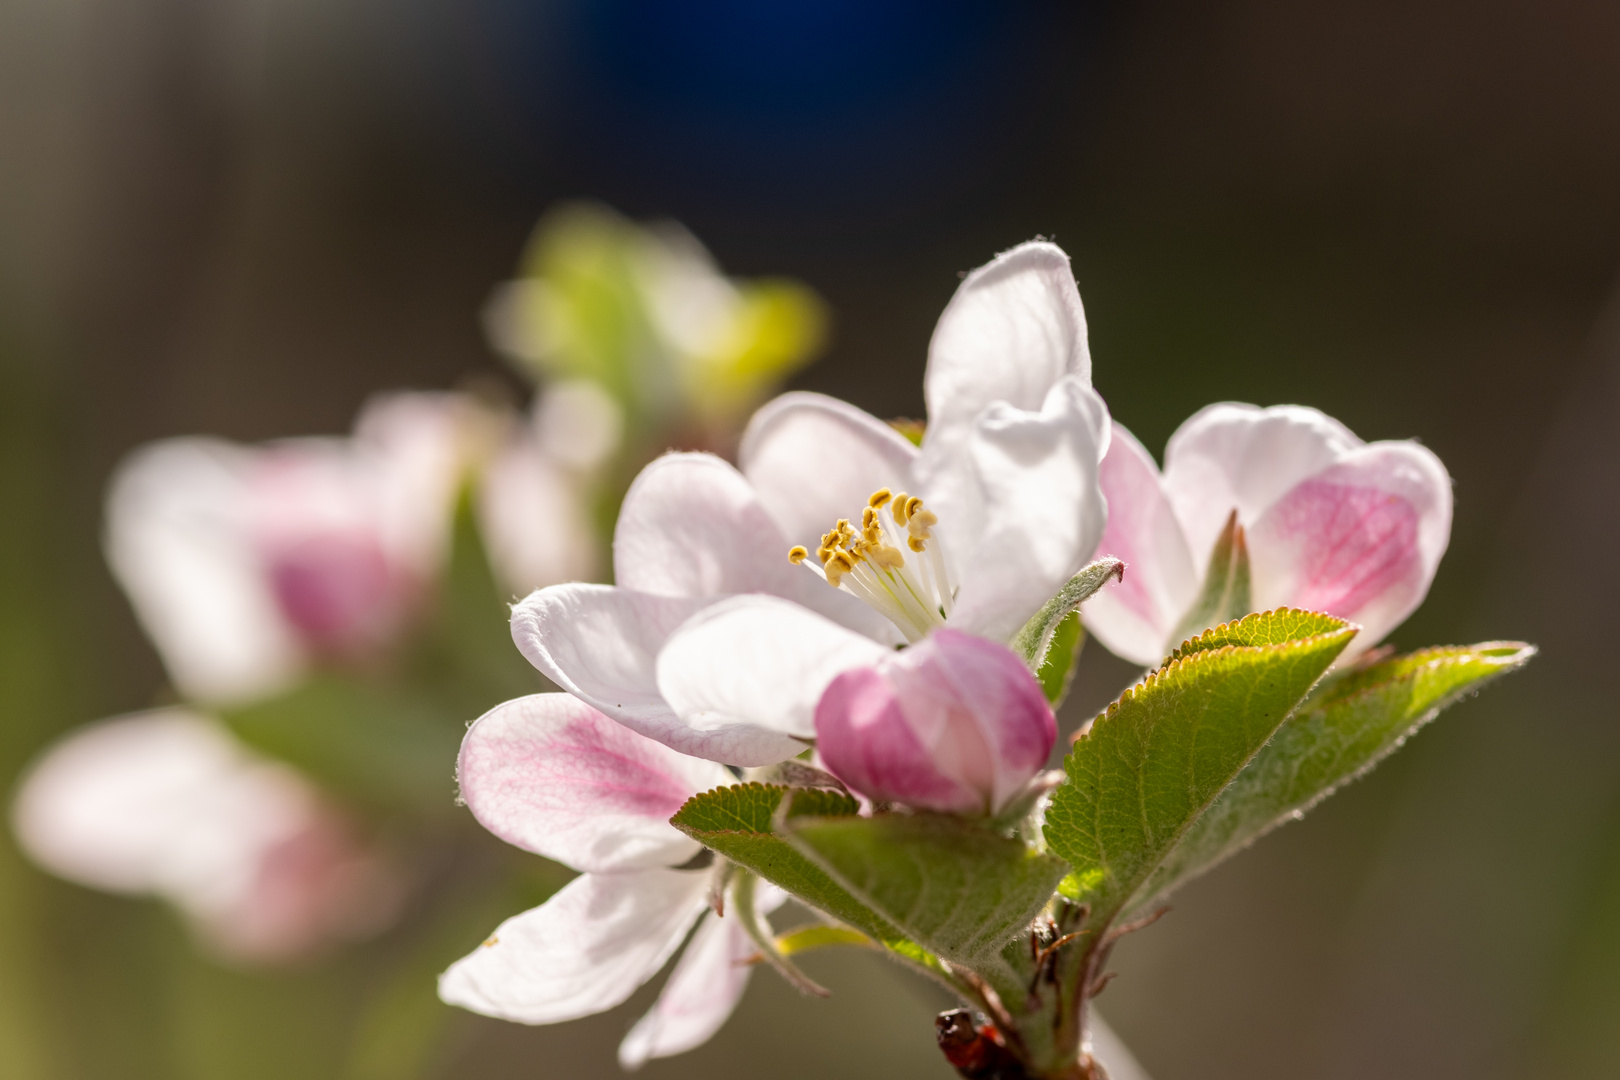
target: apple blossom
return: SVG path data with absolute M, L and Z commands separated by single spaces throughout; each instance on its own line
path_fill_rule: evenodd
M 1296 406 L 1259 407 L 1225 403 L 1208 406 L 1186 421 L 1168 441 L 1162 475 L 1138 441 L 1116 423 L 1101 475 L 1111 514 L 1098 553 L 1118 556 L 1130 566 L 1120 586 L 1100 594 L 1086 606 L 1086 625 L 1112 652 L 1139 663 L 1154 664 L 1187 634 L 1204 628 L 1185 624 L 1203 586 L 1204 570 L 1228 521 L 1236 541 L 1247 553 L 1250 596 L 1244 611 L 1287 606 L 1323 612 L 1354 621 L 1364 627 L 1346 654 L 1351 657 L 1377 643 L 1421 603 L 1448 543 L 1452 509 L 1451 481 L 1437 456 L 1410 440 L 1364 443 L 1340 423 L 1314 409 Z
M 1030 243 L 1006 253 L 968 276 L 942 315 L 930 345 L 924 385 L 930 423 L 920 449 L 876 418 L 828 396 L 792 392 L 757 412 L 742 439 L 739 469 L 707 455 L 673 454 L 650 464 L 627 493 L 613 544 L 617 586 L 559 585 L 534 593 L 514 609 L 513 638 L 530 661 L 557 684 L 636 731 L 684 752 L 738 765 L 766 765 L 795 756 L 815 735 L 815 704 L 835 677 L 945 626 L 1004 643 L 1079 570 L 1102 534 L 1105 511 L 1097 474 L 1108 433 L 1107 411 L 1091 387 L 1083 311 L 1065 255 L 1052 244 Z
M 382 863 L 359 845 L 343 819 L 294 769 L 253 755 L 218 724 L 183 709 L 171 708 L 105 720 L 74 731 L 45 751 L 20 784 L 13 807 L 13 828 L 22 847 L 39 865 L 71 881 L 112 892 L 161 896 L 180 909 L 212 949 L 235 960 L 265 962 L 297 957 L 336 939 L 360 936 L 387 924 L 397 907 L 398 890 Z
M 487 454 L 500 429 L 491 413 L 461 395 L 404 393 L 381 396 L 363 410 L 352 438 L 299 438 L 249 448 L 210 438 L 173 438 L 139 449 L 121 465 L 108 492 L 107 556 L 178 687 L 190 699 L 230 705 L 268 695 L 292 685 L 314 659 L 351 658 L 385 648 L 407 627 L 447 555 L 454 500 L 470 469 Z M 484 514 L 496 566 L 520 588 L 571 576 L 588 563 L 588 534 L 565 481 L 533 448 L 533 438 L 513 438 L 496 455 L 488 480 L 498 512 Z M 551 523 L 543 530 L 531 527 L 536 519 Z
M 747 983 L 749 968 L 739 963 L 756 951 L 737 917 L 723 919 L 709 910 L 718 868 L 682 869 L 702 848 L 669 824 L 669 818 L 693 794 L 735 782 L 724 766 L 676 752 L 636 734 L 567 694 L 539 694 L 505 703 L 478 719 L 465 738 L 457 768 L 462 797 L 477 819 L 494 834 L 519 847 L 554 859 L 582 873 L 541 906 L 506 921 L 482 945 L 443 973 L 438 990 L 445 1001 L 483 1014 L 533 1024 L 553 1023 L 599 1013 L 622 1002 L 660 970 L 698 921 L 702 921 L 658 1001 L 626 1038 L 619 1054 L 626 1067 L 695 1047 L 714 1033 L 730 1014 Z M 762 912 L 780 903 L 784 895 L 768 885 L 756 905 Z
M 817 752 L 828 769 L 852 788 L 876 801 L 905 803 L 913 807 L 966 814 L 996 813 L 1015 797 L 1046 762 L 1056 738 L 1056 721 L 1041 688 L 1021 658 L 1006 648 L 947 627 L 912 647 L 883 657 L 873 666 L 847 670 L 833 680 L 815 708 Z

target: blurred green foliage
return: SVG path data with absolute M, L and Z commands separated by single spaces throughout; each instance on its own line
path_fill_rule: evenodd
M 638 226 L 599 204 L 569 204 L 550 211 L 537 226 L 521 264 L 522 276 L 510 286 L 496 318 L 505 321 L 496 338 L 539 379 L 584 378 L 600 383 L 626 409 L 627 433 L 651 443 L 673 439 L 675 445 L 716 441 L 720 450 L 771 388 L 811 359 L 825 344 L 827 313 L 817 294 L 800 284 L 784 280 L 735 281 L 725 278 L 696 239 L 678 225 Z

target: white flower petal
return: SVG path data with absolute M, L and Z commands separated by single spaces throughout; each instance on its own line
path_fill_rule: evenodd
M 795 604 L 775 597 L 755 595 L 726 599 L 692 618 L 671 636 L 657 660 L 658 688 L 686 727 L 665 742 L 683 752 L 742 766 L 766 766 L 796 755 L 814 735 L 814 708 L 826 686 L 842 671 L 888 656 L 890 649 Z
M 801 544 L 814 551 L 821 536 L 840 518 L 856 519 L 871 493 L 885 486 L 896 492 L 912 488 L 912 465 L 918 453 L 914 446 L 886 423 L 838 399 L 805 391 L 783 394 L 761 408 L 750 421 L 739 447 L 739 465 L 790 544 Z
M 1102 590 L 1086 602 L 1083 611 L 1086 626 L 1113 654 L 1143 665 L 1156 664 L 1165 654 L 1168 640 L 1197 595 L 1199 577 L 1178 520 L 1162 488 L 1159 471 L 1151 456 L 1125 428 L 1114 422 L 1108 451 L 1101 465 L 1101 485 L 1108 504 L 1108 522 L 1096 555 L 1118 557 L 1127 563 L 1123 580 Z
M 620 1067 L 632 1071 L 654 1058 L 671 1056 L 696 1048 L 713 1036 L 730 1016 L 747 985 L 753 966 L 747 962 L 758 950 L 735 917 L 721 918 L 706 913 L 653 1008 L 638 1021 L 619 1046 Z M 756 882 L 755 907 L 759 915 L 767 915 L 785 903 L 787 894 L 767 881 Z
M 749 481 L 731 465 L 708 453 L 668 454 L 644 468 L 624 500 L 613 543 L 618 586 L 656 596 L 712 598 L 730 594 L 765 593 L 789 598 L 873 639 L 893 644 L 903 639 L 888 621 L 856 598 L 828 587 L 823 579 L 804 566 L 796 566 L 787 558 L 790 545 L 769 515 Z M 865 506 L 866 492 L 856 507 Z
M 680 945 L 689 927 L 706 906 L 711 877 L 708 872 L 655 869 L 621 874 L 586 874 L 574 880 L 541 906 L 505 921 L 485 943 L 450 967 L 439 979 L 439 995 L 443 1001 L 489 1016 L 531 1024 L 555 1023 L 595 1014 L 620 1004 L 657 972 Z
M 741 472 L 712 454 L 676 453 L 659 458 L 643 469 L 625 496 L 613 541 L 616 579 L 621 587 L 661 596 L 704 597 L 750 592 L 781 592 L 795 588 L 802 573 L 787 560 L 789 545 Z
M 924 492 L 928 504 L 939 516 L 946 557 L 954 567 L 959 591 L 949 625 L 1004 643 L 1089 560 L 1105 528 L 1106 508 L 1098 481 L 1099 465 L 1109 433 L 1109 417 L 1101 398 L 1082 380 L 1068 376 L 1051 388 L 1039 412 L 1027 412 L 1005 404 L 994 405 L 983 414 L 955 456 L 925 458 Z
M 697 854 L 701 847 L 669 824 L 669 818 L 694 794 L 733 782 L 733 776 L 719 764 L 683 755 L 635 733 L 568 694 L 531 695 L 499 705 L 472 724 L 459 755 L 458 774 L 461 796 L 479 822 L 501 839 L 583 871 L 601 873 L 677 865 Z
M 548 458 L 575 470 L 588 471 L 606 465 L 610 456 L 622 446 L 625 421 L 622 408 L 614 397 L 597 381 L 587 378 L 573 378 L 549 383 L 535 402 L 530 436 Z
M 619 1064 L 626 1070 L 635 1070 L 650 1059 L 671 1056 L 696 1048 L 712 1037 L 731 1015 L 747 986 L 753 967 L 745 962 L 758 950 L 736 918 L 719 919 L 711 913 L 706 914 L 652 1009 L 637 1022 L 619 1046 Z
M 283 617 L 270 590 L 250 534 L 247 498 L 254 453 L 216 440 L 189 437 L 156 443 L 136 451 L 120 466 L 111 484 L 107 502 L 106 553 L 145 630 L 159 649 L 171 677 L 187 697 L 214 702 L 242 701 L 270 693 L 297 679 L 304 662 L 303 648 Z
M 489 462 L 481 479 L 477 504 L 480 526 L 496 573 L 509 587 L 525 592 L 559 582 L 584 579 L 593 575 L 596 561 L 592 528 L 584 503 L 565 472 L 542 450 L 535 436 L 526 435 L 511 442 Z
M 612 586 L 572 583 L 541 589 L 514 606 L 511 622 L 513 640 L 526 658 L 552 682 L 640 734 L 674 746 L 666 736 L 670 730 L 684 728 L 658 692 L 655 658 L 671 633 L 712 599 L 654 596 Z
M 1350 452 L 1336 464 L 1302 481 L 1276 501 L 1248 532 L 1255 605 L 1259 610 L 1284 604 L 1323 611 L 1360 623 L 1363 628 L 1347 652 L 1351 656 L 1376 644 L 1416 608 L 1426 594 L 1448 542 L 1452 512 L 1452 487 L 1444 466 L 1434 454 L 1414 442 L 1378 442 Z
M 1238 511 L 1240 523 L 1249 528 L 1276 500 L 1302 480 L 1323 470 L 1363 443 L 1343 425 L 1317 410 L 1301 406 L 1276 406 L 1264 409 L 1248 404 L 1220 403 L 1205 407 L 1182 424 L 1166 444 L 1163 486 L 1183 528 L 1194 563 L 1201 574 L 1215 540 L 1233 509 Z
M 1068 375 L 1090 385 L 1091 367 L 1084 311 L 1066 255 L 1054 244 L 1033 241 L 1011 249 L 967 276 L 940 317 L 931 341 L 924 385 L 928 416 L 924 455 L 937 444 L 945 449 L 966 436 L 980 413 L 993 402 L 1005 402 L 1018 409 L 1038 412 L 1053 384 Z

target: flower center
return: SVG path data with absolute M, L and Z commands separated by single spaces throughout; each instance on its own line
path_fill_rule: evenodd
M 920 498 L 882 488 L 870 495 L 858 528 L 848 519 L 839 519 L 823 537 L 815 555 L 827 584 L 859 597 L 894 623 L 912 643 L 944 623 L 953 606 L 955 593 L 938 538 L 931 532 L 939 518 L 924 507 Z M 811 553 L 801 545 L 789 550 L 789 560 L 798 565 L 805 564 Z

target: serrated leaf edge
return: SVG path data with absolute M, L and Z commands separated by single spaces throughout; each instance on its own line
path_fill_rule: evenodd
M 1073 747 L 1090 738 L 1098 723 L 1112 719 L 1123 706 L 1133 700 L 1135 696 L 1196 661 L 1200 663 L 1239 651 L 1258 651 L 1269 649 L 1299 650 L 1328 638 L 1345 635 L 1347 630 L 1351 636 L 1360 629 L 1358 625 L 1337 619 L 1342 624 L 1339 628 L 1283 642 L 1260 645 L 1243 645 L 1231 643 L 1216 648 L 1192 651 L 1184 655 L 1177 649 L 1161 666 L 1145 675 L 1142 680 L 1127 689 L 1101 713 L 1097 715 L 1073 741 Z M 1299 703 L 1285 716 L 1283 723 L 1298 711 Z M 1214 633 L 1229 624 L 1221 624 L 1200 637 Z M 1274 609 L 1278 612 L 1293 613 L 1298 609 Z M 1309 698 L 1309 691 L 1300 701 L 1302 705 Z M 1255 613 L 1269 615 L 1274 612 Z
M 1216 652 L 1229 647 L 1258 648 L 1278 647 L 1300 643 L 1348 629 L 1360 632 L 1360 624 L 1321 612 L 1284 606 L 1260 612 L 1252 612 L 1240 618 L 1217 624 L 1185 640 L 1168 655 L 1159 670 L 1164 670 L 1175 662 L 1208 652 Z M 1196 647 L 1201 643 L 1253 620 L 1287 615 L 1313 616 L 1337 623 L 1337 627 L 1303 637 L 1261 645 L 1240 645 L 1233 643 L 1214 649 Z

